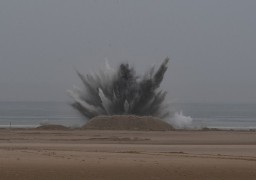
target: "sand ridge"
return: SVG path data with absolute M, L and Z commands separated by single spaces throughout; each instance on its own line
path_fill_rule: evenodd
M 98 116 L 93 118 L 87 123 L 83 126 L 83 129 L 98 130 L 133 130 L 152 131 L 167 131 L 174 130 L 174 129 L 171 125 L 156 117 L 148 116 L 125 115 L 124 115 L 114 115 L 110 116 Z

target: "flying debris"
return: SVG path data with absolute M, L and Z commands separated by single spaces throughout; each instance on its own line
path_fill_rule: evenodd
M 159 90 L 160 85 L 164 77 L 167 67 L 170 58 L 166 58 L 156 71 L 154 66 L 143 76 L 138 76 L 135 70 L 127 64 L 121 64 L 116 70 L 110 67 L 108 63 L 106 63 L 106 70 L 102 70 L 97 74 L 89 74 L 85 76 L 77 71 L 78 76 L 82 81 L 84 85 L 84 89 L 76 88 L 76 87 L 68 91 L 71 96 L 74 100 L 73 107 L 78 110 L 81 114 L 90 119 L 99 115 L 126 115 L 153 116 L 161 118 L 165 118 L 169 116 L 168 106 L 164 102 L 167 92 L 165 91 Z

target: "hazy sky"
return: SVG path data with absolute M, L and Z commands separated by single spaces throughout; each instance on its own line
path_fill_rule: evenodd
M 168 91 L 168 99 L 177 102 L 256 102 L 256 0 L 138 0 L 0 0 L 0 101 L 69 101 L 66 90 L 81 84 L 74 70 L 76 68 L 83 73 L 97 72 L 107 58 L 112 66 L 116 66 L 122 62 L 131 62 L 140 73 L 155 63 L 159 64 L 167 55 L 172 59 L 162 87 Z

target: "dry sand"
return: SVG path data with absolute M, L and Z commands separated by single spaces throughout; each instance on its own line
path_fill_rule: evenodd
M 169 179 L 178 180 L 252 180 L 256 179 L 256 132 L 228 131 L 167 131 L 163 132 L 139 131 L 112 131 L 82 130 L 52 130 L 0 129 L 0 180 L 95 180 L 130 180 L 135 179 L 156 180 Z
M 165 122 L 158 118 L 150 116 L 146 116 L 126 115 L 114 115 L 112 116 L 98 116 L 93 118 L 87 123 L 82 127 L 83 129 L 94 130 L 133 130 L 154 131 L 165 131 L 174 130 L 174 129 L 171 125 L 166 122 Z

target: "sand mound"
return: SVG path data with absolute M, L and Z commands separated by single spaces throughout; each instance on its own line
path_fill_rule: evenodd
M 175 129 L 169 124 L 157 118 L 149 116 L 144 116 L 124 115 L 116 115 L 114 116 L 98 116 L 94 118 L 91 119 L 88 123 L 83 126 L 83 129 L 107 130 L 138 130 L 151 131 L 149 130 L 156 131 L 167 131 Z
M 43 125 L 36 128 L 36 129 L 43 130 L 68 130 L 69 128 L 62 125 L 58 125 L 50 124 L 48 125 Z

